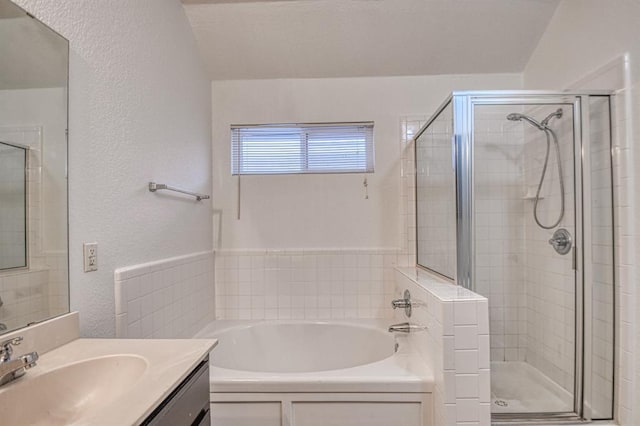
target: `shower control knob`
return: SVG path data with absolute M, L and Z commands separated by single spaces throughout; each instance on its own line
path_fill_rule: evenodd
M 412 311 L 412 307 L 411 296 L 409 290 L 405 289 L 402 299 L 396 299 L 391 302 L 393 309 L 404 308 L 406 316 L 410 318 Z
M 568 230 L 561 228 L 556 230 L 553 235 L 549 242 L 559 254 L 564 255 L 570 251 L 572 247 L 572 240 L 571 235 Z

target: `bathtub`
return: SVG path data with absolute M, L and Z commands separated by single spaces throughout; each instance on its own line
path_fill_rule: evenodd
M 215 426 L 318 426 L 332 424 L 343 426 L 428 426 L 432 424 L 431 395 L 433 391 L 433 374 L 422 358 L 409 347 L 404 336 L 393 335 L 387 332 L 388 320 L 316 321 L 243 321 L 219 320 L 210 324 L 197 334 L 196 338 L 217 338 L 219 343 L 210 356 L 210 386 L 212 422 Z

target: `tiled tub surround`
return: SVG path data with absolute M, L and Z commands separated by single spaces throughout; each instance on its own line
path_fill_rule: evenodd
M 414 306 L 411 318 L 407 319 L 403 312 L 398 311 L 395 315 L 395 321 L 407 321 L 428 327 L 426 332 L 410 333 L 407 337 L 409 343 L 423 358 L 426 364 L 430 366 L 434 375 L 433 401 L 434 405 L 434 424 L 439 426 L 458 425 L 490 425 L 491 409 L 489 343 L 489 319 L 487 299 L 462 287 L 454 285 L 424 271 L 414 268 L 400 268 L 395 271 L 396 283 L 395 297 L 400 297 L 405 288 L 410 290 Z
M 216 320 L 198 333 L 197 338 L 216 338 L 221 342 L 211 358 L 211 409 L 213 422 L 218 425 L 273 426 L 303 426 L 336 424 L 358 426 L 382 425 L 407 426 L 434 426 L 432 404 L 433 376 L 431 370 L 414 348 L 406 344 L 405 335 L 393 336 L 387 332 L 390 319 L 343 319 L 339 320 Z M 398 352 L 394 352 L 394 341 L 399 342 Z
M 406 261 L 406 256 L 399 255 L 399 250 L 391 249 L 311 249 L 293 250 L 216 250 L 216 319 L 333 319 L 356 318 L 391 318 L 392 312 L 389 303 L 394 287 L 393 268 Z
M 214 252 L 201 252 L 117 269 L 114 274 L 115 286 L 116 338 L 190 338 L 214 318 L 214 288 L 213 284 L 214 268 Z

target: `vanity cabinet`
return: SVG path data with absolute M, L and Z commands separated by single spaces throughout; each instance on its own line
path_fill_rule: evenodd
M 188 426 L 209 426 L 211 422 L 209 408 L 209 359 L 207 356 L 181 383 L 149 416 L 142 424 L 144 426 Z

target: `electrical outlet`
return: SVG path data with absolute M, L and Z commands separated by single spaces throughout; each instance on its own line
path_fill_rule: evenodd
M 83 243 L 84 265 L 84 272 L 90 272 L 98 270 L 98 246 L 97 242 L 95 243 Z

